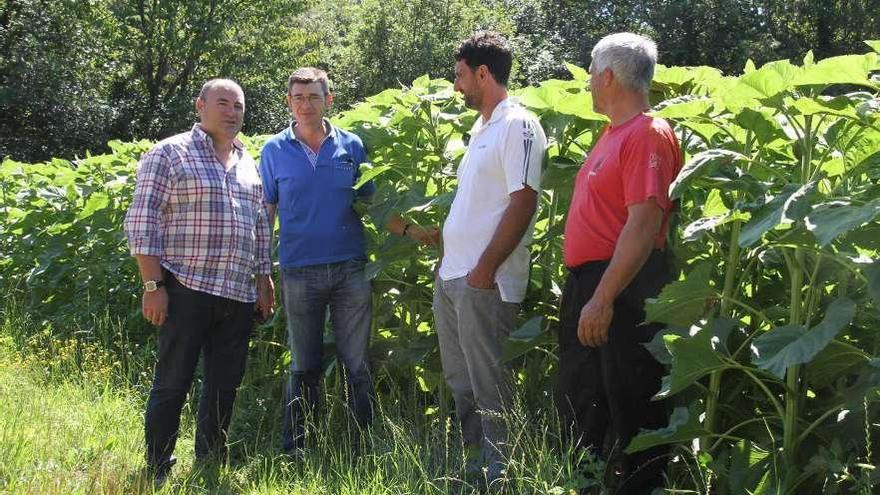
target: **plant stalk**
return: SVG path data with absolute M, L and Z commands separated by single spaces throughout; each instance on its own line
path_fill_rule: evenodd
M 801 393 L 800 379 L 801 365 L 789 366 L 786 372 L 785 407 L 785 415 L 783 419 L 783 453 L 788 469 L 797 471 L 798 417 L 798 412 Z M 794 260 L 789 265 L 791 280 L 791 301 L 789 325 L 802 325 L 802 299 L 801 295 L 804 279 L 804 268 L 805 252 L 799 248 L 795 248 Z
M 733 290 L 735 285 L 737 272 L 736 267 L 739 259 L 740 249 L 738 242 L 742 222 L 738 220 L 733 222 L 730 237 L 730 243 L 725 268 L 724 282 L 719 314 L 724 317 L 729 315 Z M 710 434 L 715 432 L 717 425 L 717 410 L 723 371 L 719 370 L 710 374 L 709 385 L 706 398 L 705 419 L 704 427 Z M 709 436 L 701 439 L 700 445 L 702 450 L 708 450 L 711 444 Z

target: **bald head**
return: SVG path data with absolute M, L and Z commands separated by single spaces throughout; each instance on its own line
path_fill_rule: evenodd
M 236 137 L 242 126 L 245 109 L 245 103 L 243 91 L 239 85 L 230 79 L 211 79 L 204 84 L 195 103 L 196 109 L 199 115 L 202 129 L 216 140 L 231 141 Z
M 231 90 L 242 95 L 243 100 L 243 90 L 236 82 L 230 79 L 221 78 L 209 79 L 204 83 L 198 95 L 197 99 L 205 100 L 209 95 L 213 91 L 220 88 Z

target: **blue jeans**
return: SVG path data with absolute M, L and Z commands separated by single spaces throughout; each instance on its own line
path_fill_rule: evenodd
M 371 285 L 364 272 L 365 261 L 362 257 L 341 262 L 293 268 L 283 268 L 282 275 L 283 302 L 287 322 L 288 342 L 291 353 L 290 377 L 285 391 L 284 406 L 283 448 L 287 451 L 303 448 L 306 414 L 314 411 L 318 401 L 318 390 L 321 371 L 324 327 L 328 308 L 335 337 L 337 358 L 345 368 L 348 406 L 359 427 L 364 428 L 372 421 L 372 403 L 373 389 L 367 354 L 371 325 L 372 292 Z

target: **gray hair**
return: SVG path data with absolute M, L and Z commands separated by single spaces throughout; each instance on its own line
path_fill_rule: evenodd
M 598 73 L 610 67 L 615 77 L 626 87 L 632 90 L 647 94 L 652 80 L 657 59 L 657 50 L 655 42 L 648 38 L 637 34 L 626 32 L 622 32 L 605 36 L 596 44 L 591 53 L 592 57 L 591 72 Z
M 237 89 L 243 94 L 242 88 L 234 80 L 223 78 L 216 78 L 208 80 L 204 83 L 199 93 L 197 98 L 204 100 L 207 95 L 214 89 L 220 87 L 232 87 Z

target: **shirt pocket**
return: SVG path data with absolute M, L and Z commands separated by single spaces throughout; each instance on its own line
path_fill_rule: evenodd
M 356 166 L 353 160 L 350 156 L 339 156 L 333 158 L 333 161 L 331 169 L 331 182 L 334 187 L 351 189 L 355 183 Z

